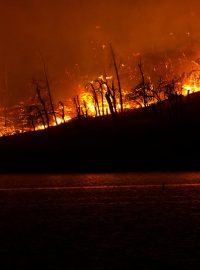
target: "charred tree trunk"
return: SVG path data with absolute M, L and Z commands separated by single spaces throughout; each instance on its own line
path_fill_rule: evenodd
M 107 101 L 109 106 L 110 112 L 112 116 L 113 120 L 115 117 L 115 113 L 113 109 L 113 105 L 111 99 L 111 94 L 109 90 L 108 90 L 105 95 Z
M 104 96 L 103 91 L 102 84 L 100 84 L 100 93 L 101 97 L 102 109 L 102 115 L 106 114 L 104 112 Z
M 81 116 L 81 112 L 79 100 L 78 95 L 77 96 L 73 98 L 74 103 L 76 108 L 77 116 L 77 117 L 80 121 Z
M 45 130 L 46 126 L 45 120 L 41 111 L 38 106 L 35 106 L 36 109 L 39 117 L 41 119 L 43 127 L 44 127 Z
M 114 81 L 112 81 L 112 94 L 111 94 L 113 102 L 113 106 L 115 113 L 117 113 L 116 98 L 116 91 L 114 83 Z
M 64 124 L 65 122 L 65 116 L 64 105 L 62 101 L 59 101 L 59 105 L 60 104 L 62 109 L 61 110 L 61 116 Z
M 117 65 L 115 55 L 112 47 L 110 44 L 111 53 L 114 65 L 116 75 L 117 79 L 119 92 L 120 100 L 120 105 L 121 111 L 123 114 L 123 102 L 122 93 L 121 84 L 120 80 L 119 73 Z
M 49 97 L 50 104 L 53 115 L 56 125 L 58 125 L 56 115 L 54 108 L 54 107 L 52 99 L 51 90 L 47 74 L 46 69 L 46 67 L 44 59 L 42 57 L 43 66 L 43 70 L 46 82 L 48 95 Z
M 44 113 L 45 115 L 48 128 L 50 127 L 49 118 L 48 112 L 46 106 L 45 102 L 42 97 L 41 94 L 39 84 L 36 82 L 34 82 L 34 83 L 36 87 L 36 92 L 39 100 L 43 108 Z M 41 114 L 40 110 L 39 111 Z M 45 128 L 45 123 L 44 126 Z M 43 117 L 42 118 L 43 120 Z
M 91 82 L 90 84 L 92 91 L 93 96 L 96 109 L 97 115 L 101 116 L 99 115 L 101 115 L 99 105 L 99 103 L 96 91 L 93 84 Z
M 140 63 L 138 64 L 139 70 L 141 74 L 142 83 L 142 87 L 143 97 L 144 107 L 147 107 L 146 91 L 145 81 L 144 74 L 142 67 L 142 63 L 140 58 Z
M 88 112 L 87 105 L 85 100 L 83 100 L 83 105 L 85 109 L 85 115 L 87 119 L 88 116 Z
M 35 133 L 36 129 L 33 116 L 30 114 L 29 117 L 29 119 L 34 130 Z

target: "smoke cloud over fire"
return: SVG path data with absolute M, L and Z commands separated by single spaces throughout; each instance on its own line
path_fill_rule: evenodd
M 128 0 L 101 0 L 58 0 L 28 0 L 2 0 L 0 4 L 0 33 L 1 37 L 0 50 L 0 135 L 4 135 L 34 129 L 41 129 L 68 121 L 73 116 L 83 117 L 118 113 L 123 110 L 146 106 L 169 97 L 171 94 L 186 95 L 193 92 L 200 91 L 200 23 L 198 15 L 200 4 L 194 0 L 187 1 L 175 0 L 164 1 L 152 0 L 136 1 Z
M 0 89 L 2 106 L 12 104 L 31 95 L 31 82 L 33 77 L 39 76 L 41 68 L 40 53 L 44 57 L 52 87 L 53 96 L 63 99 L 72 95 L 77 87 L 73 80 L 78 80 L 82 76 L 89 79 L 104 72 L 105 61 L 109 64 L 108 56 L 105 52 L 104 48 L 111 42 L 118 56 L 125 60 L 139 53 L 146 52 L 170 50 L 188 46 L 198 54 L 198 49 L 199 37 L 199 21 L 198 12 L 200 5 L 197 1 L 163 1 L 151 0 L 137 1 L 126 0 L 122 1 L 116 0 L 101 1 L 97 0 L 61 0 L 57 1 L 51 0 L 21 0 L 17 1 L 11 0 L 2 0 L 0 4 L 0 33 L 1 37 L 0 50 L 0 71 L 1 79 Z

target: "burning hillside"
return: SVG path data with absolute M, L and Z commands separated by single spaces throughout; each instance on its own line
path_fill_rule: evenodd
M 164 59 L 155 62 L 153 59 L 149 62 L 147 57 L 142 58 L 139 56 L 137 65 L 131 69 L 131 63 L 124 64 L 117 61 L 115 55 L 111 47 L 111 56 L 113 67 L 109 74 L 102 75 L 91 81 L 85 83 L 74 97 L 65 101 L 59 101 L 56 105 L 53 101 L 50 84 L 47 75 L 45 65 L 43 70 L 44 74 L 43 79 L 37 80 L 33 80 L 33 96 L 28 100 L 22 102 L 11 108 L 1 108 L 0 129 L 1 136 L 40 130 L 68 122 L 71 118 L 78 118 L 97 117 L 111 114 L 113 118 L 118 114 L 128 110 L 133 110 L 155 104 L 164 100 L 170 99 L 174 96 L 187 95 L 200 91 L 200 76 L 199 61 L 191 59 L 184 54 L 181 57 Z M 177 60 L 179 64 L 177 69 Z M 131 88 L 130 83 L 133 85 Z

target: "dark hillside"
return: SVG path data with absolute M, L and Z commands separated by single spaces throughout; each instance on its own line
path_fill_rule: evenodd
M 200 93 L 194 93 L 187 97 L 175 96 L 170 100 L 138 110 L 126 112 L 122 115 L 118 115 L 114 120 L 109 116 L 76 120 L 76 119 L 64 125 L 53 127 L 43 131 L 25 133 L 8 137 L 2 137 L 0 140 L 0 170 L 2 173 L 7 172 L 66 172 L 70 171 L 74 172 L 83 171 L 88 172 L 97 171 L 101 172 L 108 171 L 162 170 L 200 170 Z

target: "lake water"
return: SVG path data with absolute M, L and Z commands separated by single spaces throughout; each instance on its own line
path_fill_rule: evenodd
M 0 252 L 2 269 L 35 269 L 41 266 L 45 269 L 200 269 L 200 172 L 178 173 L 161 172 L 156 173 L 88 174 L 18 175 L 0 175 Z

